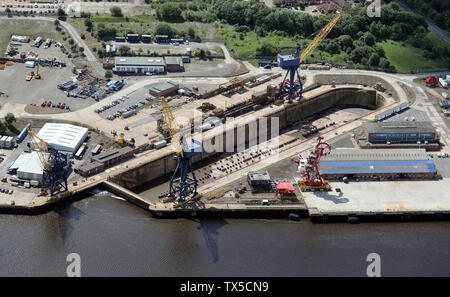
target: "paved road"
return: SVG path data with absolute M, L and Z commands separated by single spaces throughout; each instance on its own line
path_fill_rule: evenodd
M 84 48 L 84 53 L 88 62 L 97 74 L 103 78 L 105 71 L 103 68 L 101 63 L 97 60 L 92 52 L 85 42 L 81 38 L 79 34 L 75 28 L 70 24 L 64 21 L 60 21 L 61 26 L 63 26 L 72 37 L 72 38 L 78 46 Z M 40 20 L 54 22 L 57 18 L 47 17 L 34 17 L 32 18 L 28 17 L 24 17 L 16 16 L 12 19 L 27 20 Z M 7 19 L 11 19 L 5 16 L 0 18 Z
M 422 14 L 422 13 L 415 9 L 409 6 L 404 2 L 400 0 L 396 0 L 394 1 L 398 4 L 404 9 L 411 12 L 415 13 L 424 17 L 428 25 L 430 30 L 436 34 L 442 39 L 446 41 L 448 43 L 450 43 L 450 37 L 447 33 L 432 22 L 432 20 Z

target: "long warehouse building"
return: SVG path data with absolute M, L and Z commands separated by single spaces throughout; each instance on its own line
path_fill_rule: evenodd
M 88 130 L 87 128 L 69 124 L 59 123 L 46 123 L 40 130 L 37 134 L 37 136 L 47 142 L 50 147 L 59 151 L 68 152 L 74 155 L 78 149 L 87 137 L 88 135 Z
M 424 148 L 427 150 L 439 150 L 440 146 L 440 131 L 433 127 L 432 123 L 426 121 L 420 122 L 410 121 L 412 122 L 405 121 L 403 122 L 363 122 L 361 131 L 355 133 L 356 139 L 361 148 L 365 149 L 408 148 Z
M 345 177 L 349 179 L 368 179 L 375 180 L 398 179 L 431 179 L 436 178 L 437 174 L 436 168 L 433 159 L 429 159 L 425 149 L 400 149 L 396 150 L 384 149 L 368 149 L 362 150 L 358 149 L 336 148 L 328 155 L 321 158 L 319 168 L 322 176 L 327 179 L 338 179 L 342 180 Z
M 166 65 L 162 57 L 115 57 L 115 66 L 113 69 L 114 74 L 135 74 L 158 73 L 165 73 L 166 69 Z

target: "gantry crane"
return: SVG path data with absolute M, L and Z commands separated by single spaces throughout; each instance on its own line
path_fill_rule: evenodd
M 41 183 L 41 193 L 44 194 L 50 192 L 50 196 L 52 197 L 60 193 L 68 192 L 67 179 L 68 175 L 67 162 L 67 155 L 61 153 L 54 149 L 49 147 L 47 142 L 36 135 L 26 121 L 25 123 L 32 142 L 34 150 L 36 151 L 43 166 L 43 177 Z
M 179 130 L 175 125 L 174 121 L 174 117 L 164 97 L 161 97 L 164 118 L 168 128 L 172 144 L 175 145 L 176 154 L 174 157 L 178 162 L 177 166 L 170 181 L 169 194 L 163 201 L 168 202 L 176 200 L 175 208 L 187 203 L 195 201 L 201 198 L 201 194 L 197 192 L 198 181 L 197 180 L 191 162 L 192 157 L 201 153 L 202 146 L 201 142 L 193 139 L 189 142 L 186 141 L 184 133 Z M 179 171 L 179 179 L 177 177 Z
M 327 191 L 331 189 L 331 187 L 327 181 L 321 176 L 319 169 L 319 164 L 321 156 L 327 155 L 331 153 L 331 148 L 329 144 L 322 141 L 323 137 L 320 136 L 317 138 L 318 142 L 313 151 L 312 150 L 307 158 L 305 166 L 302 171 L 303 179 L 298 182 L 299 186 L 302 191 Z
M 303 52 L 300 56 L 300 46 L 301 45 L 297 44 L 296 49 L 294 53 L 290 55 L 283 56 L 279 54 L 277 55 L 278 64 L 281 68 L 287 70 L 285 77 L 280 85 L 280 89 L 279 96 L 281 97 L 288 96 L 288 103 L 291 104 L 296 92 L 299 102 L 303 97 L 303 93 L 302 95 L 303 88 L 298 69 L 301 63 L 303 63 L 306 58 L 324 39 L 339 20 L 344 14 L 341 13 L 337 15 L 324 27 L 321 30 L 315 37 L 313 40 Z M 294 83 L 297 75 L 299 85 L 297 87 Z M 289 80 L 286 80 L 286 78 L 289 74 Z

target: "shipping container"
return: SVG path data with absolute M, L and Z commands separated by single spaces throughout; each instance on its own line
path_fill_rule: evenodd
M 138 43 L 140 38 L 139 39 L 139 35 L 137 34 L 129 34 L 128 33 L 127 38 L 128 43 Z
M 92 150 L 91 151 L 92 156 L 94 156 L 100 153 L 102 149 L 101 145 L 99 144 Z
M 85 144 L 83 144 L 76 153 L 74 157 L 78 160 L 82 158 L 87 148 L 87 145 Z
M 152 41 L 152 36 L 150 35 L 142 35 L 141 37 L 141 41 L 144 43 L 151 43 Z
M 134 109 L 132 110 L 131 110 L 122 114 L 122 118 L 126 118 L 131 117 L 131 116 L 136 115 L 136 110 Z
M 155 38 L 155 42 L 158 43 L 169 43 L 169 40 L 168 35 L 156 35 Z
M 166 146 L 167 145 L 167 141 L 166 140 L 162 140 L 154 143 L 155 149 L 159 149 Z
M 4 148 L 5 147 L 6 139 L 9 137 L 7 136 L 2 136 L 0 139 L 0 147 Z
M 30 180 L 30 185 L 33 187 L 38 187 L 40 185 L 40 181 L 36 180 Z
M 25 62 L 25 67 L 30 68 L 34 68 L 35 66 L 35 62 L 33 61 L 29 61 Z
M 124 37 L 115 37 L 114 41 L 117 42 L 125 42 L 126 40 L 126 38 Z
M 171 39 L 171 43 L 173 44 L 176 43 L 183 44 L 184 43 L 184 39 Z
M 16 140 L 17 143 L 21 143 L 25 138 L 28 134 L 28 132 L 27 127 L 28 129 L 31 125 L 29 122 L 27 125 L 21 132 L 18 136 Z
M 8 165 L 7 172 L 9 174 L 15 174 L 17 170 L 17 168 L 13 169 L 10 168 L 14 165 L 15 161 L 13 161 Z
M 14 143 L 13 137 L 9 136 L 6 140 L 5 142 L 5 146 L 3 147 L 8 148 L 9 148 L 13 147 Z

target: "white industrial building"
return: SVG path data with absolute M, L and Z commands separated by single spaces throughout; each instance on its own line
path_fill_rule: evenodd
M 115 57 L 115 66 L 113 69 L 113 73 L 118 74 L 135 74 L 158 73 L 164 73 L 166 69 L 166 65 L 162 57 Z
M 88 129 L 84 127 L 77 126 L 69 124 L 59 123 L 46 123 L 40 130 L 37 135 L 40 138 L 47 142 L 50 147 L 59 151 L 68 152 L 74 154 L 85 140 L 88 134 Z
M 30 153 L 24 153 L 19 156 L 11 167 L 10 169 L 17 169 L 17 177 L 21 179 L 33 180 L 41 182 L 43 175 L 43 166 L 40 160 L 37 152 L 34 151 Z

